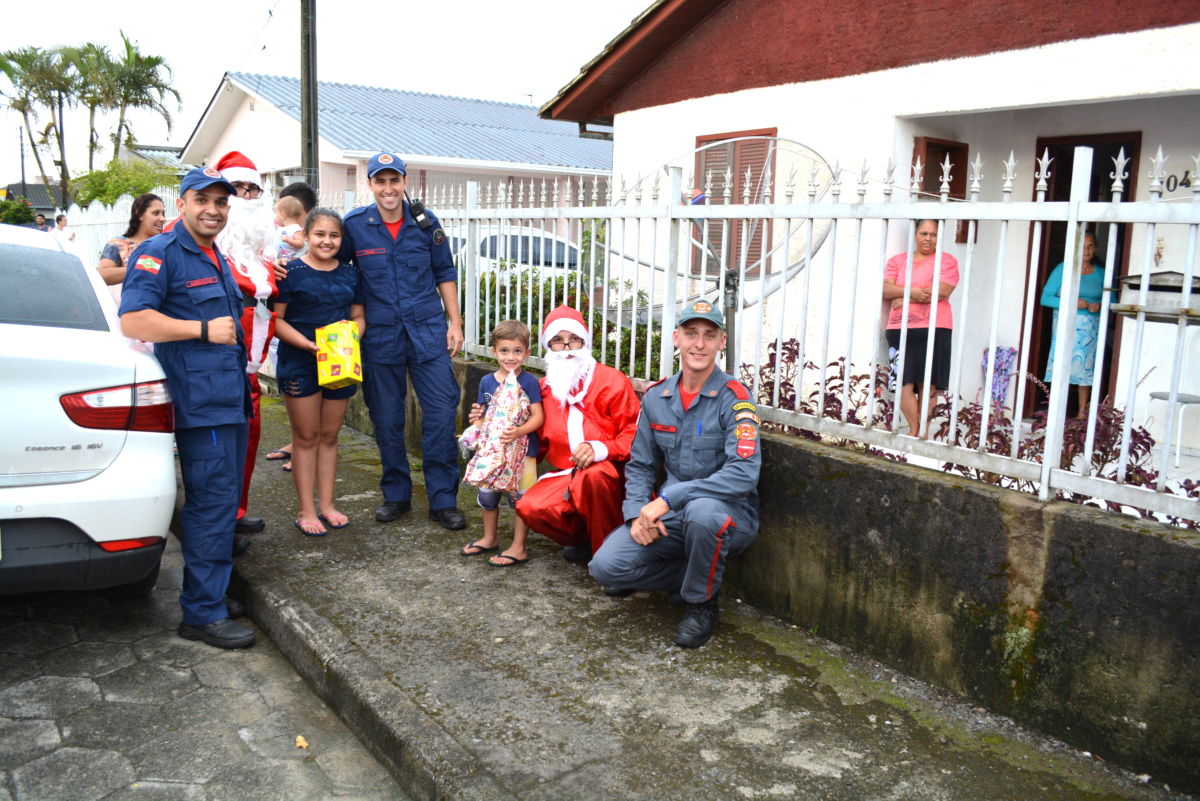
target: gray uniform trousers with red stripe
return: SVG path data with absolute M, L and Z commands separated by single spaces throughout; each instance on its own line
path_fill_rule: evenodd
M 626 589 L 678 591 L 687 603 L 700 603 L 712 597 L 721 585 L 727 556 L 743 552 L 754 539 L 754 533 L 744 533 L 737 527 L 729 504 L 712 498 L 699 498 L 689 503 L 681 512 L 662 519 L 669 535 L 644 546 L 632 541 L 629 525 L 625 525 L 613 531 L 589 565 L 590 574 L 603 585 Z
M 757 484 L 761 463 L 757 412 L 743 386 L 721 371 L 715 369 L 686 410 L 679 397 L 678 374 L 647 389 L 626 473 L 625 525 L 611 532 L 588 566 L 591 574 L 601 584 L 619 589 L 679 591 L 687 603 L 702 603 L 712 597 L 720 587 L 727 557 L 741 553 L 753 542 L 758 530 Z M 661 519 L 668 534 L 645 546 L 632 541 L 629 524 L 656 494 L 666 499 L 672 510 Z

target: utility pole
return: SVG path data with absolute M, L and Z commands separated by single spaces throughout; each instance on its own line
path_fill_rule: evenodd
M 316 62 L 316 0 L 300 0 L 301 6 L 301 148 L 304 179 L 315 191 L 319 191 L 319 165 L 318 144 L 319 140 L 317 71 Z

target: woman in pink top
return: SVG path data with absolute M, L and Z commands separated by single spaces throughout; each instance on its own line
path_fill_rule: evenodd
M 938 232 L 938 221 L 925 219 L 916 222 L 916 249 L 912 256 L 911 287 L 909 291 L 909 311 L 907 321 L 903 320 L 903 300 L 909 254 L 901 253 L 890 258 L 885 267 L 882 298 L 891 302 L 886 334 L 889 346 L 899 352 L 902 325 L 908 328 L 904 357 L 904 370 L 901 382 L 900 409 L 908 424 L 910 436 L 922 436 L 919 417 L 922 393 L 928 394 L 928 388 L 916 389 L 917 384 L 924 381 L 929 328 L 933 312 L 935 260 Z M 943 252 L 938 280 L 933 358 L 930 383 L 933 389 L 945 391 L 948 387 L 950 370 L 952 315 L 949 298 L 959 279 L 958 264 L 953 256 Z

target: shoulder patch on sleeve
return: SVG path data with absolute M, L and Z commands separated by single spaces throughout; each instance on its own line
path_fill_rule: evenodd
M 735 412 L 744 410 L 751 412 L 756 412 L 756 405 L 748 401 L 740 401 L 733 404 L 731 408 Z
M 725 384 L 729 389 L 734 392 L 735 396 L 741 401 L 747 401 L 750 397 L 749 392 L 743 384 L 735 379 L 731 379 Z
M 153 274 L 157 274 L 162 264 L 162 260 L 147 254 L 139 257 L 135 263 L 135 268 L 149 272 Z

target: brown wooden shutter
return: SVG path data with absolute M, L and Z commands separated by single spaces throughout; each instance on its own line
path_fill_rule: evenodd
M 697 138 L 696 171 L 693 185 L 701 191 L 706 187 L 711 171 L 711 183 L 706 200 L 707 205 L 722 205 L 726 203 L 726 171 L 731 170 L 728 204 L 744 204 L 748 168 L 750 172 L 749 192 L 751 204 L 763 201 L 764 184 L 768 182 L 774 191 L 773 141 L 766 139 L 739 139 L 743 137 L 776 137 L 776 129 L 755 130 L 702 136 Z M 707 242 L 708 250 L 707 273 L 712 276 L 715 264 L 726 270 L 740 266 L 742 239 L 748 235 L 747 265 L 753 265 L 770 246 L 770 221 L 760 220 L 735 221 L 728 233 L 728 254 L 721 248 L 727 221 L 713 219 L 709 222 Z M 693 271 L 698 274 L 702 263 L 700 251 L 695 248 L 692 259 Z M 701 237 L 702 226 L 696 226 L 692 235 L 697 240 Z M 757 275 L 758 269 L 750 269 L 747 275 Z

